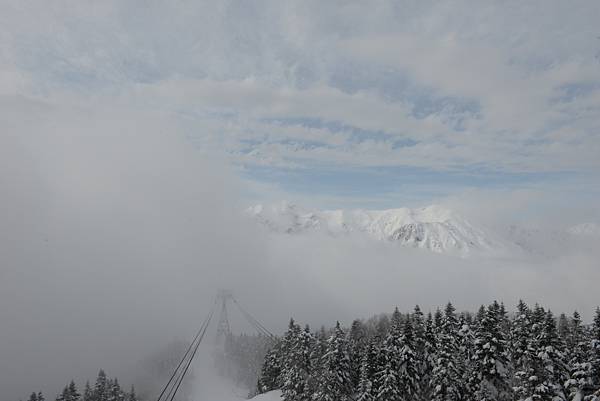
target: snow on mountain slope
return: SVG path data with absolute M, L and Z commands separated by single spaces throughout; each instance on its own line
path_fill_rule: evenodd
M 597 241 L 600 237 L 600 226 L 594 223 L 583 223 L 564 229 L 560 229 L 548 227 L 543 227 L 545 228 L 510 225 L 507 230 L 500 230 L 505 232 L 504 238 L 513 243 L 529 254 L 534 255 L 539 255 L 552 258 L 561 256 L 574 250 L 585 251 L 595 248 Z
M 582 223 L 571 227 L 567 229 L 567 232 L 572 235 L 595 236 L 600 236 L 600 225 L 593 223 L 587 222 L 589 223 Z
M 314 211 L 303 209 L 293 204 L 283 202 L 278 204 L 266 206 L 258 205 L 250 208 L 246 211 L 258 221 L 272 231 L 281 233 L 296 234 L 311 232 L 319 232 L 334 236 L 362 233 L 373 239 L 394 242 L 410 247 L 427 249 L 439 253 L 456 253 L 462 256 L 467 256 L 474 252 L 491 253 L 503 249 L 503 244 L 485 231 L 472 225 L 467 221 L 448 209 L 435 205 L 417 209 L 402 208 L 385 210 L 348 210 Z
M 251 400 L 258 401 L 280 401 L 282 400 L 282 396 L 281 391 L 277 390 L 258 395 L 251 399 Z

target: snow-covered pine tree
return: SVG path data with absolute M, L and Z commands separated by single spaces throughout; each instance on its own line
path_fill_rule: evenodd
M 425 321 L 423 313 L 418 305 L 416 305 L 411 316 L 410 317 L 414 334 L 415 350 L 417 365 L 417 369 L 420 380 L 419 381 L 419 387 L 420 389 L 418 397 L 422 398 L 426 389 L 425 381 L 428 380 L 428 376 L 430 372 L 430 367 L 428 361 L 430 355 L 427 345 Z
M 377 340 L 373 339 L 364 350 L 362 357 L 360 372 L 360 376 L 358 388 L 358 394 L 357 401 L 374 401 L 378 390 L 375 385 L 375 376 L 377 372 L 377 364 L 379 351 L 377 347 Z
M 37 393 L 33 392 L 32 392 L 29 398 L 29 401 L 38 401 Z
M 82 398 L 83 401 L 93 401 L 93 392 L 90 385 L 89 381 L 86 381 Z
M 322 365 L 322 361 L 323 357 L 327 352 L 328 346 L 328 340 L 331 334 L 331 330 L 327 331 L 324 327 L 320 327 L 322 328 L 315 334 L 312 347 L 311 348 L 310 360 L 311 368 L 310 386 L 311 390 L 315 388 L 316 384 L 315 382 L 317 378 L 321 375 L 324 368 Z
M 415 338 L 413 324 L 409 316 L 405 321 L 400 342 L 401 346 L 399 353 L 399 369 L 400 393 L 400 399 L 406 401 L 418 400 L 421 395 L 421 390 L 420 363 L 416 349 L 417 343 Z
M 558 335 L 555 319 L 551 311 L 547 311 L 543 324 L 543 327 L 539 335 L 537 343 L 538 347 L 537 355 L 543 367 L 544 371 L 539 373 L 543 376 L 542 386 L 540 393 L 542 400 L 553 400 L 557 398 L 560 400 L 566 399 L 563 385 L 568 378 L 567 373 L 567 365 L 564 359 L 564 344 Z
M 312 399 L 315 401 L 344 401 L 349 400 L 352 395 L 353 389 L 352 382 L 350 376 L 350 361 L 348 353 L 348 342 L 339 322 L 337 322 L 334 330 L 327 342 L 327 350 L 320 363 L 322 367 L 321 373 L 316 380 L 316 387 Z
M 310 390 L 311 368 L 311 348 L 313 340 L 312 334 L 308 330 L 303 330 L 291 320 L 288 331 L 283 342 L 284 347 L 282 369 L 282 385 L 281 389 L 285 401 L 303 401 L 309 399 L 311 394 Z
M 499 310 L 499 314 L 500 328 L 501 332 L 504 333 L 504 334 L 508 345 L 510 329 L 511 324 L 509 316 L 505 306 L 503 302 L 500 302 Z
M 474 321 L 475 325 L 476 326 L 480 325 L 485 316 L 486 312 L 486 309 L 484 305 L 480 305 L 480 306 L 477 313 L 476 313 Z
M 597 392 L 600 392 L 600 307 L 597 307 L 595 313 L 591 330 L 591 336 L 592 338 L 590 344 L 591 348 L 592 348 L 590 357 L 589 357 L 594 380 L 593 382 L 594 388 Z M 600 400 L 600 393 L 598 397 Z
M 512 383 L 513 390 L 518 399 L 524 399 L 533 392 L 529 378 L 533 375 L 533 360 L 535 357 L 532 345 L 532 334 L 531 311 L 523 300 L 519 300 L 515 317 L 511 323 L 510 334 L 510 353 L 509 355 L 512 367 L 513 376 Z
M 58 401 L 80 401 L 81 397 L 73 380 L 68 385 L 64 387 L 62 393 L 55 399 Z
M 433 388 L 431 387 L 433 370 L 436 363 L 436 355 L 437 351 L 436 346 L 436 333 L 433 318 L 431 312 L 429 312 L 425 321 L 424 340 L 424 345 L 422 359 L 423 363 L 421 381 L 421 392 L 423 401 L 431 399 L 431 395 L 433 392 Z
M 69 398 L 68 401 L 78 401 L 81 399 L 81 395 L 78 391 L 77 387 L 74 381 L 72 379 L 68 386 L 68 394 Z
M 127 395 L 127 401 L 138 401 L 135 389 L 133 385 L 132 384 L 130 391 Z
M 497 401 L 508 401 L 512 399 L 512 393 L 508 376 L 508 358 L 506 346 L 506 340 L 502 331 L 503 319 L 500 305 L 495 300 L 487 309 L 480 323 L 477 328 L 475 335 L 473 360 L 474 362 L 474 378 L 476 382 L 473 388 L 476 400 Z
M 402 319 L 397 307 L 392 315 L 390 329 L 382 345 L 378 356 L 377 371 L 375 378 L 375 382 L 377 389 L 377 393 L 375 399 L 378 401 L 401 401 L 401 387 L 399 379 L 400 366 L 399 365 L 399 358 L 401 346 L 401 325 Z
M 37 401 L 45 401 L 45 397 L 43 395 L 41 391 L 39 393 L 38 391 L 37 397 Z
M 526 365 L 522 375 L 518 372 L 516 377 L 522 379 L 522 385 L 517 389 L 523 397 L 534 401 L 551 400 L 553 396 L 553 391 L 548 385 L 547 373 L 544 361 L 542 357 L 543 355 L 540 350 L 542 349 L 541 342 L 545 328 L 546 310 L 536 303 L 529 316 L 530 322 L 530 331 L 527 337 L 528 345 L 524 360 Z
M 108 390 L 109 392 L 108 380 L 105 372 L 101 369 L 98 374 L 94 387 L 92 395 L 92 401 L 108 401 Z
M 277 389 L 281 387 L 281 361 L 280 363 L 281 354 L 279 344 L 277 344 L 270 349 L 265 356 L 257 386 L 257 393 L 260 394 Z
M 68 390 L 68 386 L 65 386 L 62 391 L 62 393 L 57 396 L 55 400 L 58 401 L 69 401 Z
M 351 328 L 348 333 L 348 343 L 350 363 L 350 376 L 353 388 L 357 388 L 360 380 L 360 372 L 362 360 L 362 355 L 368 342 L 366 329 L 362 321 L 357 319 L 352 322 Z
M 125 395 L 121 388 L 117 378 L 114 378 L 114 379 L 110 381 L 110 385 L 109 385 L 107 401 L 125 401 L 126 396 Z
M 434 330 L 436 334 L 441 332 L 442 330 L 444 317 L 442 311 L 438 308 L 437 308 L 434 314 L 433 319 L 433 324 Z
M 464 395 L 462 387 L 465 385 L 462 383 L 463 373 L 458 370 L 459 366 L 457 362 L 458 354 L 458 323 L 453 305 L 448 303 L 445 310 L 436 340 L 437 346 L 437 354 L 430 384 L 433 390 L 432 401 L 449 401 L 462 400 Z
M 561 313 L 558 318 L 557 331 L 560 338 L 567 344 L 570 336 L 570 326 L 569 321 L 565 313 Z
M 469 315 L 461 314 L 459 321 L 458 341 L 459 349 L 458 351 L 462 358 L 459 357 L 457 361 L 461 365 L 459 369 L 462 373 L 463 377 L 462 383 L 464 384 L 463 389 L 464 399 L 472 400 L 475 393 L 474 385 L 478 383 L 473 381 L 475 371 L 475 367 L 473 362 L 473 358 L 475 350 L 475 331 L 473 330 L 474 320 L 471 318 L 469 323 Z
M 587 340 L 585 331 L 579 313 L 575 311 L 569 325 L 567 341 L 569 378 L 565 384 L 565 390 L 569 399 L 583 399 L 590 394 L 593 388 L 593 376 L 592 365 L 589 361 L 590 350 L 590 342 Z

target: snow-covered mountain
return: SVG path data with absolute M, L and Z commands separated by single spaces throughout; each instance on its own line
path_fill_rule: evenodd
M 248 209 L 247 213 L 270 230 L 274 232 L 293 234 L 319 232 L 334 236 L 357 234 L 363 234 L 374 239 L 393 242 L 406 246 L 425 249 L 439 253 L 451 253 L 467 256 L 473 253 L 496 253 L 504 248 L 504 244 L 482 228 L 476 227 L 449 209 L 436 205 L 415 209 L 403 208 L 384 210 L 337 210 L 323 211 L 307 210 L 286 202 L 272 205 L 258 205 Z
M 584 236 L 595 237 L 600 236 L 600 225 L 594 223 L 589 222 L 585 223 L 582 223 L 571 227 L 567 229 L 567 232 L 572 235 L 579 236 Z
M 568 228 L 534 227 L 510 225 L 507 230 L 499 230 L 504 233 L 503 238 L 516 245 L 528 254 L 550 257 L 555 257 L 563 255 L 573 250 L 588 250 L 595 247 L 598 239 L 600 239 L 600 225 L 588 222 L 572 226 Z

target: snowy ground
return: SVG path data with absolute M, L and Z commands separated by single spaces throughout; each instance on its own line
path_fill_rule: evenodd
M 194 368 L 193 396 L 191 399 L 195 401 L 232 401 L 247 400 L 248 389 L 236 387 L 231 381 L 219 375 L 214 367 L 212 355 L 212 347 L 202 344 L 195 359 Z M 261 395 L 251 399 L 257 401 L 281 401 L 280 392 L 276 391 Z
M 278 391 L 273 391 L 268 393 L 259 395 L 253 398 L 252 399 L 252 400 L 259 401 L 281 401 L 281 392 L 277 390 Z

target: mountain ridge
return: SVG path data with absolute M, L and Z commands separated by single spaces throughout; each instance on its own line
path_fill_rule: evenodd
M 534 256 L 554 257 L 569 249 L 586 249 L 600 237 L 600 225 L 592 222 L 586 222 L 560 229 L 539 228 L 511 224 L 506 227 L 499 226 L 495 229 L 474 224 L 449 208 L 439 205 L 433 205 L 417 208 L 398 208 L 379 210 L 356 209 L 316 210 L 303 208 L 293 203 L 284 201 L 272 204 L 258 204 L 245 210 L 247 214 L 270 232 L 293 235 L 302 235 L 312 233 L 320 233 L 334 237 L 362 235 L 374 240 L 395 243 L 403 246 L 428 250 L 440 254 L 454 254 L 463 257 L 468 257 L 472 255 L 525 257 Z
M 354 209 L 350 210 L 308 210 L 286 201 L 271 205 L 256 205 L 247 209 L 247 213 L 272 232 L 291 234 L 300 234 L 312 232 L 321 232 L 335 237 L 360 233 L 375 240 L 392 242 L 409 247 L 425 249 L 438 253 L 452 253 L 465 257 L 475 253 L 491 253 L 503 249 L 504 245 L 491 234 L 482 228 L 475 226 L 451 210 L 439 205 L 432 205 L 420 208 L 400 208 L 381 210 Z

